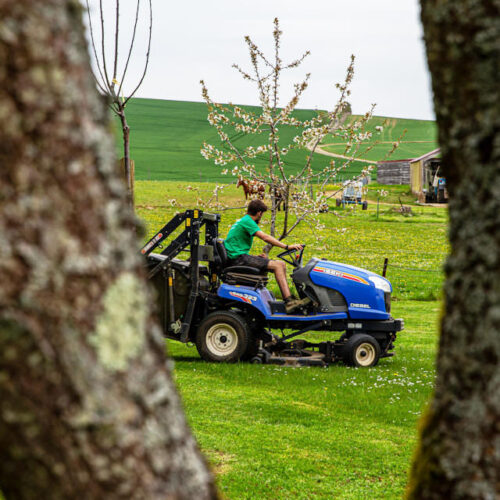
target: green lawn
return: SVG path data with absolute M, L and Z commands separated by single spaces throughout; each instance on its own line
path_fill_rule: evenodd
M 370 185 L 368 189 L 369 210 L 335 208 L 334 199 L 330 203 L 331 212 L 320 216 L 325 229 L 301 225 L 289 240 L 306 244 L 305 259 L 318 256 L 381 272 L 384 258 L 389 258 L 388 277 L 393 285 L 393 316 L 405 319 L 405 330 L 398 335 L 394 358 L 382 359 L 377 367 L 370 369 L 349 368 L 340 364 L 324 368 L 288 368 L 270 365 L 221 365 L 202 362 L 193 346 L 168 341 L 168 350 L 175 362 L 174 374 L 191 427 L 216 476 L 218 487 L 223 497 L 233 499 L 399 499 L 403 495 L 417 434 L 417 421 L 432 392 L 441 304 L 439 300 L 443 277 L 441 267 L 448 251 L 446 207 L 417 207 L 407 187 L 389 187 Z M 150 237 L 177 212 L 198 206 L 197 198 L 208 199 L 214 186 L 204 181 L 223 181 L 227 186 L 220 198 L 231 207 L 243 207 L 242 191 L 236 189 L 233 178 L 220 175 L 220 168 L 202 158 L 199 151 L 204 139 L 217 145 L 217 140 L 206 119 L 206 107 L 203 103 L 134 99 L 127 108 L 127 117 L 131 127 L 132 156 L 136 163 L 136 212 L 144 222 L 146 238 Z M 390 142 L 398 138 L 404 128 L 412 129 L 406 141 L 425 141 L 418 148 L 435 143 L 435 123 L 375 117 L 370 127 L 383 124 L 384 129 L 373 138 Z M 222 212 L 221 237 L 225 236 L 231 224 L 245 212 L 242 208 Z M 293 151 L 287 158 L 286 170 L 293 173 L 304 160 L 306 151 Z M 399 198 L 412 206 L 413 214 L 407 217 L 396 212 Z M 314 162 L 316 169 L 329 160 L 317 155 Z M 389 189 L 389 195 L 377 202 L 379 189 Z M 364 165 L 358 162 L 351 167 L 350 173 L 358 173 Z M 327 340 L 324 334 L 308 334 L 308 339 Z M 283 128 L 281 135 L 287 141 L 294 131 Z M 300 118 L 310 118 L 312 111 L 298 111 Z M 238 144 L 245 145 L 249 139 L 235 137 Z M 263 231 L 269 231 L 268 217 L 262 224 Z M 255 244 L 254 252 L 259 253 L 263 245 Z M 117 134 L 116 143 L 120 152 L 120 138 Z M 276 283 L 269 286 L 277 293 Z M 324 143 L 337 141 L 330 137 Z
M 402 498 L 416 440 L 418 419 L 432 393 L 440 311 L 441 267 L 447 252 L 447 211 L 445 207 L 423 207 L 415 205 L 407 187 L 369 186 L 369 210 L 335 209 L 334 213 L 322 214 L 325 230 L 302 226 L 291 240 L 306 243 L 306 259 L 315 255 L 368 268 L 381 273 L 384 256 L 390 258 L 388 276 L 394 287 L 393 316 L 405 319 L 405 330 L 398 335 L 394 357 L 381 360 L 377 367 L 370 369 L 348 368 L 341 364 L 323 368 L 289 368 L 270 365 L 221 365 L 202 362 L 194 347 L 168 341 L 168 349 L 175 362 L 174 374 L 191 427 L 216 476 L 219 489 L 226 499 L 307 499 L 311 498 L 366 499 L 397 499 Z M 196 206 L 196 196 L 207 196 L 212 188 L 209 184 L 189 183 L 198 191 L 188 190 L 186 182 L 137 182 L 138 213 L 145 221 L 149 237 L 176 212 Z M 233 207 L 243 206 L 241 191 L 230 185 L 223 193 L 223 201 Z M 225 235 L 230 224 L 244 213 L 239 209 L 222 211 L 221 237 Z M 413 216 L 405 216 L 395 212 L 400 196 L 405 204 L 412 203 Z M 377 215 L 376 203 L 377 191 L 383 188 L 390 190 Z M 332 337 L 320 333 L 306 335 L 311 340 L 325 340 Z M 177 206 L 172 208 L 169 201 L 175 198 Z M 255 253 L 262 247 L 256 244 Z
M 413 216 L 404 216 L 394 211 L 399 207 L 398 197 L 406 204 L 414 199 L 408 192 L 408 186 L 385 186 L 389 191 L 388 198 L 381 198 L 377 217 L 376 192 L 384 186 L 369 185 L 368 210 L 354 209 L 337 209 L 333 200 L 330 204 L 332 213 L 321 214 L 320 218 L 326 227 L 322 231 L 304 224 L 288 240 L 306 244 L 305 259 L 317 256 L 362 267 L 381 273 L 384 259 L 389 258 L 388 277 L 393 283 L 395 297 L 402 299 L 416 299 L 433 300 L 439 297 L 443 277 L 441 268 L 448 250 L 447 235 L 447 207 L 428 207 L 412 205 Z M 213 186 L 207 183 L 167 182 L 160 181 L 152 182 L 138 181 L 136 199 L 139 216 L 145 220 L 149 238 L 175 213 L 195 206 L 198 195 L 205 199 L 209 198 Z M 243 192 L 232 185 L 225 189 L 221 196 L 231 207 L 242 207 L 244 203 Z M 244 209 L 222 211 L 221 237 L 225 236 L 232 223 L 244 214 Z M 263 231 L 269 231 L 269 217 L 265 216 L 262 222 Z M 263 245 L 256 242 L 254 251 L 259 254 Z M 178 206 L 172 207 L 168 201 L 175 198 Z M 194 187 L 199 191 L 186 191 L 187 185 Z M 278 252 L 273 250 L 272 256 Z
M 365 499 L 397 499 L 402 497 L 416 439 L 417 421 L 431 394 L 435 375 L 434 362 L 440 306 L 438 302 L 402 301 L 394 304 L 394 315 L 405 319 L 405 329 L 398 337 L 395 357 L 381 360 L 378 366 L 372 369 L 353 369 L 340 364 L 324 368 L 288 368 L 271 365 L 220 365 L 201 362 L 195 349 L 170 341 L 168 348 L 175 361 L 175 378 L 183 399 L 189 422 L 216 475 L 219 489 L 229 499 L 308 499 L 312 498 Z

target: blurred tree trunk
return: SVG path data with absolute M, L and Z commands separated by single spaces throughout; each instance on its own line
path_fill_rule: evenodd
M 0 5 L 0 437 L 0 487 L 7 499 L 116 498 L 215 498 L 212 479 L 190 433 L 164 357 L 164 342 L 150 312 L 150 299 L 137 252 L 138 244 L 129 228 L 135 223 L 126 199 L 126 189 L 116 165 L 107 114 L 92 79 L 83 32 L 80 3 L 75 0 L 1 0 Z
M 445 301 L 437 366 L 438 373 L 435 394 L 422 424 L 420 442 L 414 461 L 408 494 L 411 499 L 444 498 L 494 499 L 500 496 L 500 86 L 498 80 L 500 73 L 500 5 L 498 1 L 476 0 L 422 0 L 421 5 L 428 61 L 432 76 L 435 110 L 438 124 L 444 173 L 450 194 L 449 208 L 451 253 L 446 265 Z

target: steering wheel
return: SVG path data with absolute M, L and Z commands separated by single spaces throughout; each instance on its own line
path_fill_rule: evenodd
M 302 259 L 304 251 L 306 245 L 302 245 L 302 250 L 298 251 L 294 249 L 285 250 L 285 251 L 277 255 L 277 257 L 289 264 L 295 267 L 300 267 L 302 264 Z M 286 257 L 290 257 L 289 261 Z

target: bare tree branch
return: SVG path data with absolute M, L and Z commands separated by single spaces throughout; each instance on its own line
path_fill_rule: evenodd
M 151 44 L 152 34 L 152 22 L 153 24 L 152 15 L 152 0 L 149 0 L 150 20 L 149 28 L 148 47 L 146 55 L 146 61 L 143 73 L 141 78 L 138 84 L 130 95 L 125 99 L 124 104 L 126 105 L 128 102 L 135 94 L 141 85 L 145 77 L 147 70 L 149 62 Z
M 343 105 L 347 96 L 348 85 L 352 79 L 354 72 L 354 56 L 351 56 L 351 62 L 347 70 L 346 78 L 345 83 L 341 88 L 341 95 L 334 110 L 330 115 L 329 125 L 332 124 L 342 109 Z M 302 175 L 311 165 L 312 159 L 317 147 L 321 142 L 325 136 L 319 136 L 314 142 L 309 154 L 306 162 L 303 169 L 299 175 Z
M 96 61 L 96 65 L 103 82 L 105 82 L 105 79 L 101 69 L 97 53 L 94 36 L 93 31 L 93 27 L 90 14 L 90 9 L 89 2 L 90 1 L 86 0 L 88 18 L 91 43 L 94 55 Z M 98 79 L 92 70 L 92 74 L 98 86 L 105 95 L 107 92 L 101 83 Z
M 114 88 L 117 76 L 118 54 L 119 29 L 119 10 L 120 0 L 116 0 L 116 16 L 115 39 L 115 46 L 114 59 L 113 78 L 111 83 L 112 85 L 113 90 Z
M 118 91 L 118 95 L 121 95 L 122 89 L 125 79 L 131 55 L 134 45 L 139 15 L 140 0 L 138 0 L 137 5 L 134 24 L 133 33 L 129 50 L 126 62 L 122 76 L 120 80 L 120 85 Z
M 107 70 L 105 51 L 105 32 L 104 23 L 103 4 L 102 0 L 100 0 L 100 9 L 101 31 L 101 46 L 103 62 L 103 68 L 104 70 L 106 87 L 113 98 L 115 97 L 114 90 L 111 86 Z

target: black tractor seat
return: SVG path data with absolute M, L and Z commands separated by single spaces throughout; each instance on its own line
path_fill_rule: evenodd
M 218 263 L 219 269 L 219 277 L 224 283 L 258 287 L 263 287 L 267 285 L 268 279 L 267 274 L 262 274 L 260 270 L 256 268 L 248 266 L 228 266 L 228 259 L 223 240 L 218 239 L 215 243 L 216 262 Z

